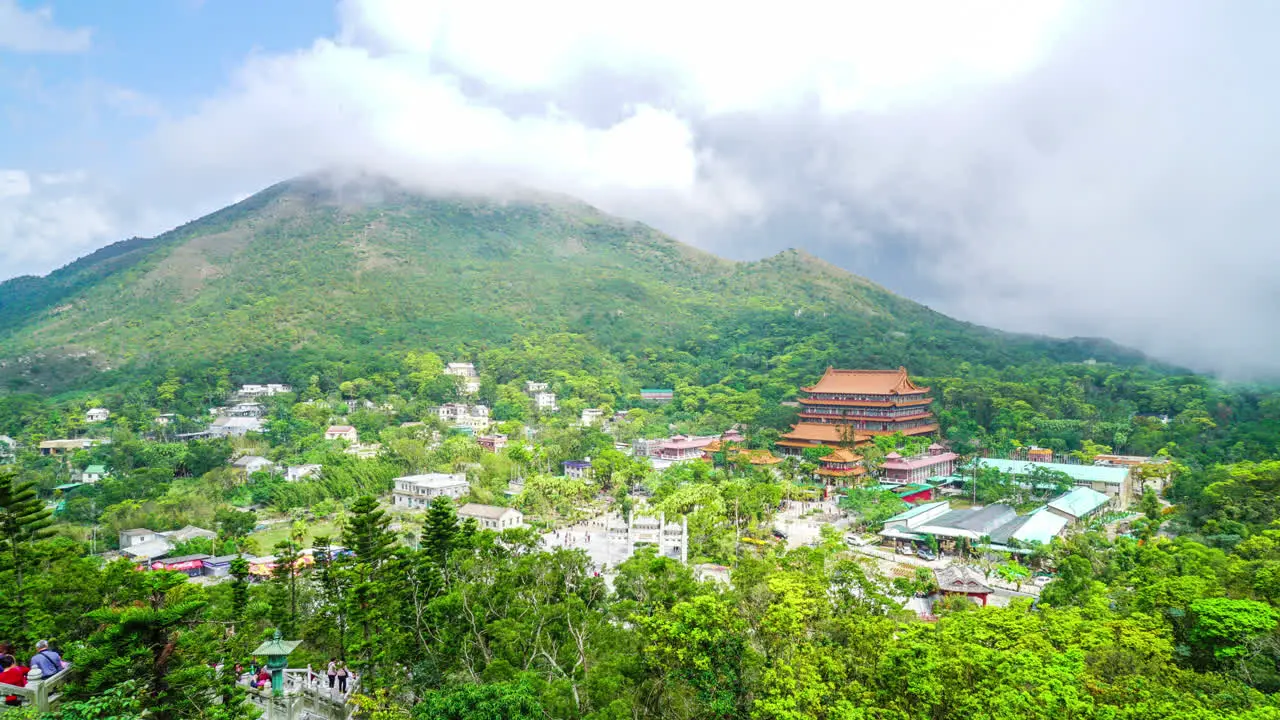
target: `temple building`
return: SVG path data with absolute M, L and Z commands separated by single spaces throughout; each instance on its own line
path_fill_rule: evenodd
M 867 470 L 862 463 L 863 457 L 845 448 L 840 448 L 823 457 L 819 461 L 819 468 L 815 473 L 830 485 L 845 485 L 856 484 L 856 478 L 866 474 Z
M 875 435 L 889 435 L 900 432 L 906 435 L 923 435 L 937 432 L 938 426 L 930 410 L 932 399 L 926 396 L 929 388 L 916 386 L 909 378 L 905 366 L 894 370 L 842 370 L 829 368 L 817 384 L 802 389 L 805 396 L 800 399 L 800 422 L 777 443 L 783 452 L 789 454 L 801 454 L 805 448 L 821 446 L 837 447 L 863 444 Z

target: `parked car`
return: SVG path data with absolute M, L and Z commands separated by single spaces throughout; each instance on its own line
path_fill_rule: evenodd
M 1032 579 L 1032 583 L 1040 587 L 1043 587 L 1053 580 L 1055 579 L 1050 576 L 1040 575 Z
M 869 541 L 853 533 L 848 533 L 845 537 L 846 544 L 856 547 L 861 547 L 870 544 Z
M 937 555 L 929 549 L 924 547 L 922 547 L 916 550 L 916 555 L 920 558 L 927 561 L 932 561 L 937 559 Z
M 776 538 L 782 540 L 786 540 L 788 536 L 784 532 L 776 528 L 772 529 L 772 535 Z

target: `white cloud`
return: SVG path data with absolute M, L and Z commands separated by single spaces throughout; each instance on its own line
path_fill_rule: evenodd
M 16 181 L 1 178 L 0 266 L 45 270 L 83 247 L 156 227 L 161 211 L 175 223 L 283 178 L 327 166 L 361 166 L 429 189 L 476 190 L 516 184 L 569 193 L 738 257 L 758 256 L 789 246 L 817 248 L 828 258 L 969 319 L 1055 334 L 1106 335 L 1182 361 L 1243 374 L 1280 371 L 1280 338 L 1269 322 L 1280 304 L 1280 244 L 1271 240 L 1270 191 L 1280 179 L 1279 146 L 1272 136 L 1280 105 L 1265 95 L 1278 51 L 1265 31 L 1277 20 L 1269 6 L 1234 12 L 1221 5 L 1029 2 L 792 2 L 783 6 L 654 0 L 649 3 L 345 0 L 339 4 L 340 32 L 293 53 L 254 55 L 192 114 L 174 117 L 142 98 L 119 95 L 120 108 L 155 117 L 156 130 L 138 144 L 138 167 L 112 182 L 131 194 L 97 192 L 94 179 L 59 184 L 41 175 L 20 198 Z M 60 217 L 39 204 L 72 201 L 84 203 L 64 235 L 47 224 Z
M 0 171 L 0 276 L 6 277 L 38 269 L 48 268 L 95 249 L 121 225 L 122 218 L 118 217 L 107 199 L 76 182 L 71 174 L 54 178 L 37 177 L 34 183 L 26 171 Z
M 29 176 L 22 170 L 0 170 L 0 201 L 6 198 L 25 197 L 31 193 L 31 184 Z
M 59 53 L 84 52 L 90 48 L 92 32 L 89 28 L 64 29 L 55 23 L 52 9 L 47 6 L 26 10 L 15 0 L 0 0 L 0 50 L 34 53 L 38 52 Z

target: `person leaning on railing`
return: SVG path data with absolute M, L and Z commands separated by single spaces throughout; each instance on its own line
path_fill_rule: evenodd
M 26 687 L 29 668 L 16 663 L 11 655 L 0 655 L 0 684 L 22 687 Z M 16 706 L 21 704 L 21 699 L 15 695 L 7 695 L 4 701 L 4 705 Z

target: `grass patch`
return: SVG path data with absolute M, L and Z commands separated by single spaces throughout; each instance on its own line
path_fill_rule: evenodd
M 293 524 L 290 520 L 272 525 L 265 530 L 253 533 L 249 537 L 258 543 L 259 552 L 270 554 L 275 544 L 289 537 Z M 330 521 L 325 520 L 309 521 L 303 520 L 307 527 L 302 547 L 311 547 L 312 541 L 316 536 L 329 535 L 337 544 L 339 533 L 335 525 Z

